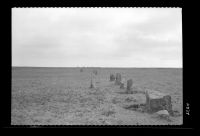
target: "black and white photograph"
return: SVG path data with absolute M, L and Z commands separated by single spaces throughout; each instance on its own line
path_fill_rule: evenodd
M 109 125 L 131 125 L 135 126 L 148 125 L 169 125 L 173 126 L 178 125 L 183 125 L 183 78 L 182 31 L 182 8 L 111 8 L 77 8 L 11 8 L 12 19 L 11 24 L 12 43 L 11 45 L 12 55 L 11 108 L 11 125 Z

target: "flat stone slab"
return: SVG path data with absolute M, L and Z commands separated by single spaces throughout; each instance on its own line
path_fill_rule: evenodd
M 150 99 L 155 99 L 162 98 L 167 95 L 169 94 L 165 94 L 163 93 L 158 91 L 152 90 L 147 89 L 146 91 L 148 92 Z

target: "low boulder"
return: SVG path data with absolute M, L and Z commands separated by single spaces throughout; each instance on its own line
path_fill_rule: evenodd
M 93 70 L 93 74 L 97 75 L 98 73 L 98 71 L 97 70 Z
M 164 119 L 168 121 L 171 121 L 169 112 L 166 110 L 161 110 L 157 112 L 156 113 L 157 117 L 161 118 L 159 119 Z
M 83 72 L 83 68 L 82 69 L 81 67 L 80 72 Z

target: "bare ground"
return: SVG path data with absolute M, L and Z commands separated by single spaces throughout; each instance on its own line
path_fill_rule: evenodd
M 90 83 L 90 76 L 92 72 L 93 68 L 85 68 L 81 73 L 79 68 L 12 68 L 12 107 L 11 124 L 14 125 L 181 125 L 183 121 L 182 110 L 182 69 L 136 69 L 138 68 L 125 69 L 97 68 L 98 73 L 95 77 L 96 89 L 89 89 Z M 173 110 L 177 112 L 177 116 L 170 117 L 170 119 L 161 118 L 155 114 L 150 114 L 138 109 L 131 108 L 132 105 L 137 104 L 145 103 L 145 96 L 141 93 L 145 88 L 152 89 L 171 95 L 172 99 Z M 133 90 L 137 91 L 137 93 L 129 94 L 124 93 L 126 89 L 121 89 L 112 82 L 109 81 L 109 77 L 110 73 L 116 73 L 118 72 L 127 79 L 133 79 Z

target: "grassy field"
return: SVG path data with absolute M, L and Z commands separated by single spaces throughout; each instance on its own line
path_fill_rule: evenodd
M 84 68 L 82 73 L 79 68 L 48 68 L 14 67 L 12 69 L 12 107 L 11 124 L 14 125 L 169 125 L 178 125 L 182 124 L 183 117 L 182 114 L 182 69 L 168 68 L 100 68 Z M 180 113 L 180 115 L 175 117 L 170 117 L 170 121 L 160 118 L 156 115 L 138 111 L 125 107 L 138 103 L 145 103 L 145 95 L 140 93 L 136 94 L 125 94 L 125 89 L 121 89 L 112 82 L 109 81 L 110 72 L 114 74 L 118 72 L 122 74 L 122 77 L 129 79 L 133 79 L 133 90 L 143 90 L 146 88 L 156 90 L 171 95 L 172 99 L 172 105 L 174 110 Z M 98 74 L 94 76 L 97 89 L 89 89 L 91 74 L 94 69 L 98 70 Z

